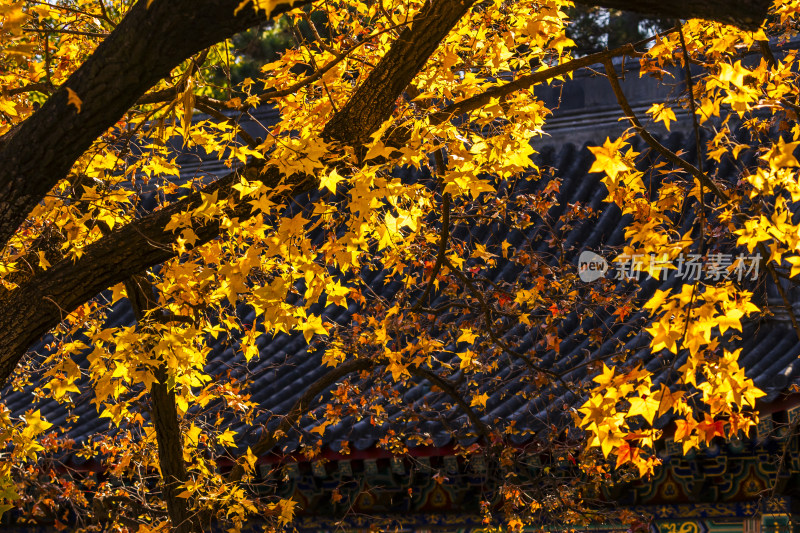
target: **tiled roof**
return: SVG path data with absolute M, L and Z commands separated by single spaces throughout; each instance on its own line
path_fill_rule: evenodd
M 575 265 L 582 250 L 606 253 L 624 243 L 625 218 L 616 206 L 605 202 L 605 191 L 597 174 L 588 174 L 594 157 L 587 149 L 568 142 L 577 139 L 592 139 L 596 145 L 625 126 L 616 121 L 613 98 L 606 84 L 583 74 L 577 85 L 543 86 L 536 91 L 555 112 L 546 136 L 535 142 L 539 167 L 550 167 L 561 181 L 555 215 L 577 201 L 591 206 L 598 216 L 579 223 L 565 236 L 569 260 Z M 288 412 L 303 392 L 329 370 L 322 362 L 322 353 L 309 348 L 301 334 L 280 334 L 269 341 L 265 335 L 257 340 L 260 356 L 246 365 L 229 341 L 211 341 L 207 372 L 211 375 L 231 369 L 246 381 L 253 400 L 276 418 L 257 420 L 273 429 L 278 417 Z M 680 362 L 651 357 L 645 333 L 631 337 L 633 325 L 613 326 L 608 316 L 591 325 L 572 312 L 559 323 L 560 353 L 537 348 L 542 365 L 572 381 L 588 380 L 588 363 L 620 350 L 620 343 L 657 374 L 656 380 L 671 380 L 670 369 L 680 367 Z M 773 402 L 800 382 L 800 343 L 786 315 L 776 308 L 775 314 L 746 323 L 741 338 L 741 362 L 750 378 L 768 394 L 762 401 Z M 567 424 L 566 410 L 582 402 L 555 381 L 543 389 L 522 376 L 527 369 L 510 363 L 498 369 L 501 384 L 492 388 L 483 420 L 515 421 L 517 429 L 547 430 Z M 52 400 L 45 400 L 37 405 L 46 419 L 78 441 L 108 429 L 108 419 L 99 417 L 89 391 L 76 398 L 72 413 Z M 325 431 L 324 440 L 335 451 L 346 440 L 357 450 L 371 449 L 386 428 L 375 428 L 365 420 L 357 421 L 349 418 Z M 465 414 L 446 405 L 453 401 L 425 379 L 417 379 L 414 385 L 402 392 L 405 405 L 420 405 L 426 401 L 431 408 L 446 412 L 452 425 L 469 427 Z M 496 246 L 504 239 L 516 246 L 542 230 L 541 220 L 522 232 L 486 226 L 473 230 L 472 241 Z M 218 176 L 227 172 L 227 167 L 197 152 L 179 154 L 182 176 Z M 624 83 L 633 107 L 640 110 L 655 98 L 659 85 L 633 75 Z M 278 117 L 273 109 L 261 108 L 240 119 L 252 136 L 259 137 Z M 677 122 L 671 135 L 662 130 L 664 144 L 674 151 L 685 150 L 688 160 L 694 159 L 694 140 L 685 136 L 685 123 Z M 453 434 L 436 421 L 417 421 L 418 429 L 431 435 L 435 446 L 442 447 L 452 443 Z M 0 398 L 16 416 L 32 407 L 31 393 L 5 390 Z M 125 300 L 116 303 L 109 315 L 107 326 L 130 326 L 135 320 L 131 309 Z M 507 333 L 515 338 L 520 351 L 530 349 L 538 342 L 530 328 L 519 323 Z M 391 300 L 398 288 L 395 284 L 384 284 L 382 272 L 371 272 L 367 280 L 382 297 Z M 345 325 L 359 309 L 352 303 L 348 309 L 332 306 L 325 310 L 325 319 Z M 676 280 L 661 282 L 644 276 L 636 300 L 641 303 L 658 288 L 676 285 Z M 599 348 L 582 331 L 604 323 L 615 331 Z M 300 436 L 318 423 L 304 418 L 299 431 L 292 433 L 281 447 L 284 453 L 297 449 Z M 486 272 L 495 282 L 517 274 L 515 267 L 501 259 L 496 267 Z M 250 445 L 260 438 L 259 422 L 250 427 L 232 427 L 244 434 L 242 445 Z M 713 170 L 721 180 L 735 171 L 732 165 L 723 163 Z M 639 310 L 627 324 L 638 324 L 637 331 L 648 318 Z M 765 301 L 775 303 L 774 287 L 761 288 Z M 521 184 L 531 191 L 545 186 L 545 179 Z M 691 212 L 682 218 L 683 233 L 695 222 Z M 255 322 L 253 310 L 241 317 L 244 324 Z M 539 251 L 547 251 L 548 243 L 543 239 L 533 244 Z M 30 351 L 46 354 L 44 339 Z M 415 180 L 413 173 L 398 171 L 405 179 Z M 75 416 L 77 421 L 68 425 L 67 416 Z M 461 433 L 462 442 L 475 438 Z
M 596 218 L 576 225 L 567 236 L 567 245 L 575 244 L 570 260 L 575 263 L 580 252 L 585 249 L 601 252 L 624 242 L 624 218 L 616 206 L 604 202 L 605 193 L 597 175 L 587 174 L 593 158 L 587 149 L 567 146 L 539 148 L 539 166 L 551 166 L 562 181 L 556 210 L 578 201 L 591 205 L 599 214 Z M 301 334 L 279 334 L 270 341 L 263 335 L 258 342 L 260 356 L 248 364 L 247 384 L 253 400 L 266 411 L 278 415 L 286 414 L 305 390 L 329 370 L 321 361 L 322 354 L 309 348 Z M 800 381 L 800 343 L 789 322 L 779 314 L 746 323 L 743 334 L 741 362 L 750 378 L 768 394 L 762 401 L 773 402 Z M 581 401 L 555 381 L 541 392 L 540 387 L 520 377 L 526 371 L 522 366 L 508 365 L 497 371 L 503 383 L 492 390 L 483 419 L 515 421 L 517 429 L 546 430 L 554 423 L 560 426 L 566 423 L 565 408 L 576 407 Z M 562 341 L 560 353 L 540 350 L 541 365 L 557 373 L 566 372 L 565 379 L 578 380 L 587 378 L 587 361 L 600 358 L 619 348 L 618 342 L 636 353 L 635 357 L 657 371 L 657 380 L 670 380 L 670 369 L 681 364 L 664 365 L 664 360 L 651 357 L 644 333 L 628 338 L 632 326 L 620 326 L 600 348 L 589 349 L 590 339 L 578 330 L 588 325 L 572 312 L 558 327 Z M 54 401 L 46 400 L 38 404 L 43 416 L 57 427 L 69 428 L 67 434 L 79 441 L 108 428 L 108 419 L 99 418 L 88 391 L 76 399 L 76 406 L 71 414 L 78 417 L 74 424 L 67 424 L 68 411 Z M 365 420 L 358 421 L 349 418 L 325 431 L 324 440 L 335 451 L 346 440 L 357 450 L 372 449 L 386 428 L 374 428 Z M 445 406 L 453 401 L 440 391 L 434 392 L 429 381 L 417 379 L 416 384 L 403 392 L 404 404 L 426 403 L 452 414 L 453 425 L 469 426 L 464 414 Z M 230 344 L 219 341 L 211 344 L 207 370 L 210 375 L 232 368 L 241 370 L 243 361 Z M 518 244 L 540 230 L 540 224 L 535 224 L 524 233 L 498 234 L 484 228 L 473 236 L 477 242 L 497 245 L 503 238 Z M 423 421 L 418 429 L 431 434 L 435 446 L 442 447 L 452 443 L 453 435 L 437 421 Z M 16 416 L 31 408 L 31 394 L 6 390 L 1 398 Z M 108 318 L 108 326 L 127 326 L 134 324 L 134 315 L 125 300 L 115 304 Z M 325 312 L 327 319 L 342 324 L 347 323 L 358 309 L 354 303 L 347 309 L 331 306 Z M 535 342 L 529 327 L 519 324 L 507 333 L 518 337 L 520 350 L 530 349 Z M 299 431 L 291 435 L 281 447 L 283 453 L 297 449 L 299 437 L 318 423 L 305 418 Z M 675 281 L 661 282 L 644 276 L 641 282 L 640 301 L 658 289 L 674 285 Z M 369 282 L 385 299 L 392 299 L 397 286 L 382 284 L 382 273 L 376 271 Z M 232 427 L 246 435 L 241 444 L 250 445 L 258 440 L 261 431 L 256 423 L 250 428 Z M 681 134 L 673 134 L 664 141 L 673 150 L 694 145 Z M 514 273 L 506 271 L 514 267 L 501 261 L 489 274 L 496 281 Z M 647 317 L 640 311 L 631 323 L 643 323 Z M 256 318 L 251 310 L 250 316 L 242 316 L 243 323 L 252 323 Z M 683 221 L 685 232 L 694 221 L 691 215 Z M 276 418 L 267 423 L 270 430 L 278 423 Z M 462 443 L 475 439 L 462 433 Z M 542 187 L 541 183 L 530 182 L 528 188 Z M 32 349 L 43 353 L 44 342 Z M 732 170 L 721 166 L 718 170 L 722 173 Z M 549 245 L 543 242 L 537 246 L 543 250 Z

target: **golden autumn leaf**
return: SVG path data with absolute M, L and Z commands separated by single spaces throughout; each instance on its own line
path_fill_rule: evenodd
M 68 96 L 67 104 L 72 105 L 76 108 L 76 112 L 80 113 L 83 102 L 74 90 L 68 87 L 66 88 Z

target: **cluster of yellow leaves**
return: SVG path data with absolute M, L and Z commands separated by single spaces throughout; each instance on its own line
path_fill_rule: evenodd
M 10 412 L 5 406 L 0 404 L 0 441 L 6 444 L 6 448 L 0 455 L 0 515 L 15 506 L 15 502 L 19 499 L 18 486 L 12 476 L 15 467 L 26 464 L 35 465 L 40 453 L 46 450 L 38 440 L 51 428 L 52 424 L 43 419 L 39 410 L 28 410 L 25 415 L 17 419 L 12 419 Z
M 632 218 L 626 229 L 625 257 L 640 257 L 647 272 L 649 261 L 657 258 L 669 267 L 680 253 L 688 251 L 697 237 L 681 232 L 675 222 L 689 200 L 703 203 L 702 232 L 709 216 L 719 221 L 714 238 L 732 240 L 762 261 L 761 269 L 789 269 L 789 278 L 800 273 L 800 232 L 792 203 L 800 199 L 795 151 L 800 141 L 795 105 L 788 95 L 797 84 L 795 53 L 789 52 L 773 61 L 768 55 L 755 62 L 741 60 L 743 51 L 769 45 L 764 31 L 746 32 L 725 26 L 690 20 L 682 29 L 690 56 L 706 70 L 694 80 L 696 120 L 714 129 L 707 146 L 709 159 L 738 161 L 743 153 L 757 151 L 759 164 L 746 168 L 739 183 L 716 182 L 717 191 L 711 191 L 694 176 L 684 179 L 685 169 L 662 163 L 647 169 L 649 184 L 645 187 L 645 173 L 636 168 L 637 153 L 628 148 L 627 135 L 590 149 L 596 157 L 591 172 L 602 172 L 609 198 Z M 712 284 L 706 279 L 671 290 L 658 290 L 644 306 L 654 318 L 647 330 L 653 355 L 671 353 L 679 377 L 669 385 L 652 386 L 649 372 L 642 369 L 626 370 L 624 365 L 607 368 L 595 379 L 597 386 L 579 412 L 579 424 L 589 433 L 589 446 L 600 448 L 604 456 L 615 455 L 618 467 L 630 463 L 645 475 L 657 464 L 654 445 L 655 420 L 669 412 L 677 427 L 674 437 L 686 452 L 716 438 L 746 434 L 757 423 L 756 400 L 764 394 L 746 377 L 738 362 L 741 349 L 729 347 L 742 329 L 742 321 L 760 309 L 752 302 L 753 293 L 727 280 Z M 663 77 L 669 68 L 683 67 L 684 57 L 677 32 L 661 37 L 642 59 L 642 76 L 650 72 Z M 774 8 L 786 25 L 770 29 L 774 32 L 788 31 L 798 10 L 792 2 L 776 2 Z M 667 127 L 678 118 L 666 103 L 656 101 L 647 112 Z M 734 123 L 761 141 L 755 149 L 741 142 L 742 135 L 733 136 Z M 755 214 L 745 213 L 741 206 L 759 204 Z M 771 121 L 755 116 L 766 109 L 772 116 Z
M 653 428 L 654 420 L 674 408 L 680 409 L 682 398 L 680 393 L 672 394 L 666 386 L 654 387 L 649 372 L 639 367 L 627 372 L 618 372 L 604 365 L 602 373 L 593 379 L 597 384 L 597 390 L 578 411 L 581 415 L 579 423 L 589 434 L 588 447 L 599 447 L 606 458 L 612 453 L 617 456 L 617 467 L 632 462 L 639 470 L 640 475 L 650 474 L 659 461 L 655 456 L 641 453 L 642 450 L 652 449 L 655 441 L 661 436 L 661 430 Z M 638 416 L 648 423 L 648 427 L 637 427 Z M 629 404 L 627 409 L 620 407 L 623 402 Z

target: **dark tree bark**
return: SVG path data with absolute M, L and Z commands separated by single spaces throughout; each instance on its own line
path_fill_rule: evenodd
M 0 302 L 3 308 L 14 309 L 14 313 L 0 313 L 0 382 L 5 382 L 28 347 L 56 325 L 71 311 L 106 288 L 174 256 L 172 246 L 176 234 L 164 229 L 173 214 L 197 207 L 201 202 L 201 195 L 196 193 L 141 220 L 120 228 L 86 249 L 80 259 L 61 261 L 15 290 Z M 391 115 L 393 104 L 408 84 L 387 83 L 372 81 L 390 79 L 394 70 L 401 70 L 407 78 L 407 65 L 398 59 L 397 47 L 411 55 L 420 68 L 467 9 L 457 0 L 438 0 L 445 7 L 425 10 L 415 19 L 405 40 L 398 40 L 370 74 L 365 82 L 374 90 L 369 94 L 375 106 L 364 107 L 359 105 L 346 106 L 332 117 L 331 122 L 342 123 L 358 121 L 370 130 L 334 129 L 340 142 L 356 147 L 373 132 Z M 218 191 L 218 199 L 227 198 L 238 174 L 234 173 L 208 186 L 205 192 Z M 263 174 L 254 173 L 247 179 L 260 179 L 268 186 L 275 186 L 284 177 L 273 167 L 268 167 Z M 217 236 L 220 228 L 213 224 L 193 227 L 200 245 Z M 295 187 L 291 194 L 297 194 L 314 184 L 314 177 L 294 176 Z M 244 203 L 231 215 L 241 218 L 252 216 L 253 209 Z M 428 55 L 422 58 L 420 51 L 409 47 L 409 43 L 423 43 Z M 444 13 L 448 17 L 433 21 L 431 13 Z M 362 93 L 357 90 L 352 99 L 362 98 Z
M 55 326 L 70 312 L 100 292 L 174 256 L 172 245 L 175 241 L 175 232 L 164 230 L 172 214 L 199 206 L 201 202 L 199 192 L 140 220 L 119 228 L 85 249 L 85 253 L 77 260 L 63 259 L 11 292 L 0 303 L 0 367 L 0 381 L 4 382 L 11 374 L 20 358 L 30 345 Z M 210 185 L 208 192 L 219 191 L 219 199 L 227 198 L 237 174 L 233 174 Z M 219 235 L 219 226 L 214 224 L 194 226 L 199 245 Z M 270 184 L 276 184 L 281 175 L 271 168 L 266 176 L 260 177 Z M 244 204 L 232 215 L 242 217 L 252 216 L 251 208 Z
M 59 180 L 64 178 L 77 157 L 104 131 L 113 125 L 142 94 L 182 61 L 198 51 L 266 19 L 266 13 L 243 9 L 234 17 L 239 0 L 155 0 L 148 9 L 144 0 L 137 3 L 110 36 L 100 44 L 95 52 L 38 111 L 11 134 L 0 139 L 0 245 L 5 245 L 30 211 Z M 472 0 L 431 2 L 425 12 L 429 14 L 404 30 L 398 42 L 382 63 L 396 67 L 382 71 L 383 76 L 371 76 L 359 89 L 343 111 L 334 118 L 324 133 L 332 139 L 363 138 L 394 103 L 376 98 L 387 89 L 403 88 L 426 61 L 440 40 L 438 27 L 447 27 L 465 13 Z M 699 17 L 727 22 L 750 28 L 756 27 L 764 18 L 770 2 L 766 0 L 708 1 L 665 0 L 661 1 L 581 0 L 585 5 L 596 5 L 678 18 Z M 67 103 L 67 88 L 73 90 L 84 101 L 81 112 Z M 282 4 L 270 16 L 289 9 L 289 4 Z
M 200 533 L 204 530 L 197 514 L 192 516 L 190 506 L 191 499 L 179 496 L 188 479 L 188 475 L 183 455 L 182 435 L 179 417 L 177 413 L 175 391 L 167 386 L 167 372 L 163 366 L 155 373 L 157 381 L 152 384 L 150 393 L 151 399 L 151 416 L 156 435 L 163 496 L 172 525 L 172 532 L 177 533 Z
M 112 126 L 150 88 L 190 55 L 267 18 L 246 8 L 237 16 L 232 15 L 241 0 L 155 0 L 150 8 L 141 0 L 87 61 L 31 118 L 0 140 L 0 245 L 6 244 L 28 214 L 57 182 L 66 177 L 74 161 L 108 128 Z M 173 257 L 176 233 L 164 229 L 173 214 L 200 206 L 201 194 L 196 192 L 166 208 L 116 230 L 86 248 L 79 260 L 64 259 L 32 277 L 15 290 L 0 296 L 0 382 L 5 382 L 29 347 L 73 310 L 113 284 L 125 282 L 139 323 L 145 321 L 145 312 L 155 307 L 150 286 L 140 273 Z M 474 0 L 432 0 L 394 44 L 347 103 L 325 126 L 322 137 L 359 149 L 391 114 L 396 101 L 451 29 L 469 9 Z M 156 432 L 164 496 L 174 532 L 185 533 L 203 530 L 198 518 L 190 515 L 188 501 L 177 496 L 188 479 L 174 392 L 168 388 L 166 368 L 161 367 L 151 388 L 152 418 Z M 680 18 L 701 17 L 754 28 L 764 18 L 769 2 L 762 0 L 684 2 L 675 0 L 632 2 L 612 0 L 578 2 Z M 374 361 L 356 360 L 340 366 L 309 390 L 284 421 L 286 428 L 302 415 L 311 400 L 343 374 L 373 367 Z M 543 72 L 505 88 L 454 105 L 433 117 L 439 123 L 485 104 L 488 100 L 547 78 Z M 294 185 L 287 198 L 317 186 L 313 176 L 283 177 L 275 167 L 254 168 L 248 179 L 260 179 L 269 187 L 288 180 Z M 207 186 L 203 193 L 217 191 L 220 199 L 230 197 L 238 172 Z M 217 224 L 198 224 L 193 227 L 200 245 L 216 237 L 221 230 Z M 245 202 L 229 214 L 243 220 L 257 212 Z M 67 104 L 66 88 L 74 90 L 83 102 L 81 112 Z M 273 446 L 269 435 L 256 447 L 257 452 Z M 480 429 L 481 421 L 472 413 L 473 423 Z M 289 9 L 285 4 L 270 15 Z M 236 469 L 232 478 L 242 474 Z

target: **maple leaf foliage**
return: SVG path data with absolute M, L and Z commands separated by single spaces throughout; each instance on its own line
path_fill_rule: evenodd
M 696 18 L 648 41 L 586 58 L 573 58 L 565 31 L 568 2 L 559 0 L 354 2 L 342 0 L 296 4 L 260 0 L 194 3 L 176 0 L 35 2 L 0 0 L 0 195 L 0 233 L 4 239 L 0 260 L 0 374 L 9 387 L 31 391 L 35 404 L 20 417 L 0 408 L 0 436 L 6 443 L 0 464 L 0 511 L 13 508 L 32 521 L 44 508 L 66 521 L 65 509 L 109 529 L 190 531 L 216 520 L 235 532 L 256 515 L 277 530 L 293 522 L 298 502 L 255 487 L 267 466 L 259 459 L 294 432 L 307 459 L 318 458 L 326 429 L 347 420 L 366 420 L 385 432 L 377 444 L 400 456 L 413 444 L 432 446 L 431 436 L 418 429 L 420 417 L 438 420 L 479 441 L 463 454 L 491 453 L 507 474 L 500 482 L 501 504 L 484 506 L 487 520 L 499 510 L 512 531 L 543 519 L 578 524 L 591 514 L 582 501 L 592 487 L 653 473 L 667 421 L 684 450 L 747 433 L 758 421 L 756 402 L 762 395 L 739 364 L 738 331 L 759 308 L 752 290 L 740 284 L 704 279 L 639 301 L 636 289 L 608 279 L 587 286 L 570 260 L 569 230 L 597 219 L 596 205 L 562 204 L 553 170 L 537 167 L 532 141 L 541 136 L 550 111 L 532 89 L 602 61 L 613 86 L 615 56 L 639 58 L 642 73 L 658 76 L 689 61 L 702 68 L 685 100 L 653 103 L 647 113 L 669 129 L 683 112 L 714 132 L 705 148 L 710 162 L 756 155 L 734 183 L 725 183 L 657 142 L 616 92 L 631 130 L 590 150 L 607 196 L 627 217 L 626 242 L 615 252 L 645 258 L 645 267 L 723 242 L 760 254 L 769 272 L 793 279 L 800 271 L 800 228 L 792 206 L 800 197 L 795 150 L 800 140 L 795 53 L 773 55 L 769 46 L 796 31 L 800 3 L 778 0 L 763 27 L 745 29 Z M 253 401 L 248 376 L 264 344 L 279 334 L 295 335 L 320 356 L 327 373 L 285 414 Z M 232 33 L 282 13 L 297 31 L 297 45 L 236 87 L 218 73 L 230 71 Z M 540 433 L 487 415 L 511 380 L 526 383 L 525 401 L 571 393 L 586 399 L 565 422 Z M 650 339 L 647 364 L 635 364 L 623 348 L 575 363 L 564 353 L 563 325 L 573 317 L 616 316 L 613 330 L 598 326 L 576 334 L 592 348 L 602 347 L 623 327 Z M 79 444 L 69 439 L 70 417 L 61 428 L 43 418 L 37 403 L 56 400 L 68 411 L 88 397 L 108 429 Z M 133 94 L 111 80 L 97 81 L 105 56 L 129 50 L 165 71 Z M 45 484 L 56 472 L 50 460 L 65 452 L 100 459 L 110 478 Z M 511 435 L 537 443 L 536 460 L 549 460 L 533 483 L 519 481 L 510 468 L 523 452 L 509 444 Z M 230 171 L 223 177 L 181 174 L 176 146 L 221 160 Z M 263 138 L 253 138 L 236 120 L 260 104 L 271 104 L 280 117 Z M 161 47 L 146 47 L 145 22 L 186 44 L 166 65 Z M 263 428 L 276 413 L 286 417 L 255 445 L 246 445 L 234 427 Z M 227 371 L 211 373 L 208 360 L 212 338 L 233 353 Z M 635 134 L 664 160 L 645 170 L 632 142 Z M 136 311 L 136 324 L 107 326 L 121 299 Z M 687 204 L 701 212 L 702 228 L 680 232 L 679 217 Z M 435 398 L 405 403 L 403 394 L 423 381 Z M 46 354 L 23 356 L 33 343 L 48 333 Z M 544 230 L 527 243 L 505 237 L 524 234 L 541 221 Z M 653 378 L 659 368 L 672 368 L 678 377 L 666 384 Z M 565 487 L 554 472 L 570 464 L 574 482 Z M 574 377 L 572 364 L 592 369 L 593 382 Z M 348 320 L 333 321 L 325 309 L 350 309 Z M 491 273 L 502 263 L 514 273 L 495 282 Z M 166 407 L 172 430 L 151 421 Z M 739 141 L 738 126 L 760 141 L 752 146 Z M 419 179 L 404 179 L 395 169 L 414 168 Z M 736 6 L 716 19 L 736 23 Z M 375 293 L 380 286 L 393 287 L 392 300 Z M 740 59 L 753 50 L 762 56 L 753 64 Z M 314 13 L 324 13 L 324 28 L 312 23 Z M 27 493 L 46 494 L 34 507 Z

